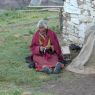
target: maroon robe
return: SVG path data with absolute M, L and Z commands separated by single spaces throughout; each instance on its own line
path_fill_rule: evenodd
M 63 61 L 63 57 L 60 55 L 62 54 L 60 45 L 59 44 L 57 37 L 55 33 L 56 32 L 54 32 L 51 30 L 49 28 L 47 34 L 50 39 L 56 53 L 51 55 L 50 58 L 47 59 L 49 60 L 45 59 L 45 56 L 42 56 L 39 49 L 40 49 L 39 37 L 40 37 L 39 33 L 39 29 L 33 36 L 32 41 L 30 48 L 32 52 L 34 62 L 35 62 L 37 72 L 38 71 L 42 71 L 43 66 L 48 66 L 50 68 L 55 67 L 56 63 L 60 61 Z

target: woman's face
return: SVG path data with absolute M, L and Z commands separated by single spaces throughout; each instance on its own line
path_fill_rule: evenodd
M 39 27 L 39 31 L 42 33 L 45 33 L 46 31 L 45 27 Z

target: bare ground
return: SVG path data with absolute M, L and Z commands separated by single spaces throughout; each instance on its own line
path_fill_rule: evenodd
M 59 79 L 56 81 L 50 81 L 43 86 L 38 90 L 41 90 L 43 92 L 47 92 L 51 93 L 55 95 L 95 95 L 95 75 L 82 75 L 73 73 L 66 71 L 62 72 L 64 73 L 59 74 Z

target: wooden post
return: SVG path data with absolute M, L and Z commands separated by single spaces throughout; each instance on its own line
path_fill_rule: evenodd
M 62 12 L 63 8 L 60 8 L 59 11 L 59 22 L 60 32 L 62 32 L 63 26 L 63 13 L 62 15 L 63 11 Z

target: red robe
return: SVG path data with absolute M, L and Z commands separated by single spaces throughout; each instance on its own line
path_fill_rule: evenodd
M 54 67 L 55 67 L 56 63 L 63 60 L 63 57 L 60 55 L 62 54 L 60 45 L 59 44 L 57 37 L 55 33 L 56 32 L 54 32 L 51 30 L 49 28 L 47 34 L 50 39 L 56 53 L 50 56 L 50 59 L 49 57 L 47 61 L 45 58 L 45 56 L 41 56 L 39 48 L 40 48 L 39 37 L 40 39 L 39 30 L 33 35 L 32 42 L 30 48 L 32 52 L 34 62 L 37 64 L 35 64 L 36 66 L 36 70 L 38 71 L 42 71 L 43 66 L 47 66 L 51 68 Z

